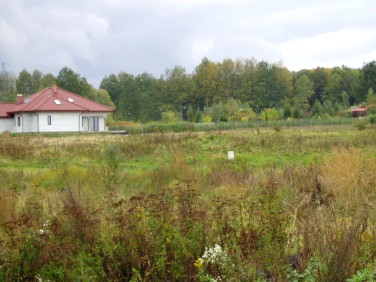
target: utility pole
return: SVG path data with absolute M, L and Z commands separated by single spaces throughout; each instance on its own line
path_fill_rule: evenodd
M 13 73 L 7 71 L 5 67 L 5 62 L 2 62 L 2 65 L 0 73 L 1 92 L 0 95 L 1 97 L 6 98 L 10 95 L 12 91 L 15 87 L 15 77 L 13 74 Z
M 6 63 L 2 62 L 2 67 L 0 75 L 1 85 L 2 91 L 1 95 L 2 94 L 1 96 L 5 96 L 5 64 Z

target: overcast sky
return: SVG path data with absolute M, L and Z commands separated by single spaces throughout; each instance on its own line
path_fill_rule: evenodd
M 372 0 L 289 0 L 283 1 L 269 0 L 77 0 L 0 0 L 0 62 L 5 62 L 6 69 L 17 74 L 25 67 L 30 73 L 35 69 L 57 75 L 60 69 L 67 66 L 83 76 L 92 84 L 97 87 L 104 76 L 122 71 L 136 75 L 146 71 L 158 77 L 167 69 L 178 65 L 184 67 L 190 74 L 201 61 L 204 56 L 213 61 L 221 61 L 226 58 L 254 58 L 258 61 L 265 60 L 271 63 L 282 61 L 289 70 L 298 70 L 306 68 L 343 66 L 361 68 L 365 62 L 376 60 L 376 2 Z

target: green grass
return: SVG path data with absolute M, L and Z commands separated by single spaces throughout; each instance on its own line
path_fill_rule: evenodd
M 7 281 L 40 279 L 54 281 L 80 280 L 85 281 L 207 281 L 208 277 L 226 276 L 227 281 L 264 281 L 271 276 L 280 281 L 286 281 L 288 275 L 297 277 L 300 270 L 308 280 L 313 273 L 315 281 L 344 281 L 364 269 L 375 269 L 375 255 L 372 251 L 375 246 L 376 215 L 372 208 L 376 202 L 376 130 L 368 128 L 359 132 L 354 126 L 336 126 L 283 128 L 279 133 L 270 128 L 201 132 L 136 134 L 127 136 L 113 135 L 18 135 L 10 137 L 0 137 L 0 280 Z M 216 244 L 220 245 L 228 260 L 208 263 L 202 255 Z M 286 258 L 298 252 L 302 254 L 298 273 L 286 269 Z M 234 161 L 226 159 L 229 150 L 236 152 Z

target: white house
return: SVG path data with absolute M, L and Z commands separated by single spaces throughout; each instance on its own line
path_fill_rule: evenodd
M 108 114 L 114 111 L 114 109 L 98 103 L 58 87 L 55 85 L 47 88 L 28 97 L 19 96 L 16 103 L 0 103 L 0 133 L 8 130 L 15 133 L 30 132 L 75 132 L 106 131 L 106 119 Z

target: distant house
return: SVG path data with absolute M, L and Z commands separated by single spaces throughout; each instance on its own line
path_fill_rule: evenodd
M 114 111 L 114 109 L 68 91 L 57 87 L 57 84 L 40 91 L 28 97 L 18 96 L 16 103 L 0 103 L 0 133 L 7 130 L 14 133 L 31 132 L 75 132 L 106 131 L 106 119 L 108 114 Z
M 351 108 L 352 117 L 357 117 L 366 116 L 366 115 L 368 108 L 366 107 L 360 107 L 352 109 Z

